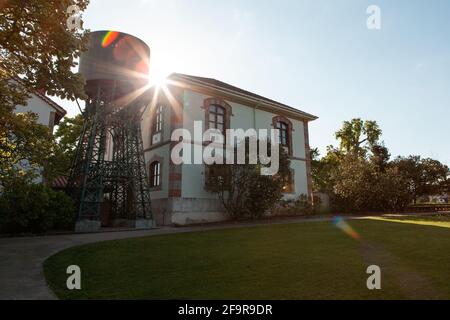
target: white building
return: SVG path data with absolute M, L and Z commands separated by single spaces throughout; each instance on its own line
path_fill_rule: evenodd
M 205 189 L 207 166 L 203 164 L 190 164 L 174 165 L 171 161 L 171 150 L 178 142 L 171 142 L 171 133 L 178 128 L 184 128 L 193 133 L 194 121 L 202 121 L 204 130 L 211 127 L 222 129 L 270 129 L 279 128 L 281 141 L 287 149 L 291 160 L 292 184 L 286 188 L 285 198 L 296 198 L 303 194 L 312 200 L 311 166 L 309 154 L 309 146 L 308 123 L 318 117 L 214 79 L 178 74 L 172 74 L 168 79 L 167 84 L 159 89 L 158 94 L 144 115 L 142 126 L 144 149 L 152 190 L 151 195 L 154 217 L 158 225 L 178 224 L 182 225 L 196 223 L 219 221 L 225 219 L 217 196 Z
M 31 98 L 27 102 L 27 106 L 17 106 L 14 112 L 21 113 L 32 112 L 38 115 L 38 123 L 49 127 L 53 131 L 54 126 L 58 124 L 61 119 L 67 114 L 66 110 L 60 106 L 48 97 L 47 97 L 43 91 L 36 91 L 31 94 Z
M 47 97 L 43 91 L 36 91 L 31 94 L 26 106 L 18 106 L 14 109 L 16 113 L 21 113 L 32 112 L 38 115 L 37 123 L 47 126 L 53 131 L 54 130 L 54 126 L 58 124 L 61 119 L 67 114 L 66 110 L 60 106 L 48 97 Z M 35 181 L 37 183 L 42 183 L 42 176 L 39 174 Z M 25 167 L 28 165 L 25 163 L 20 164 Z

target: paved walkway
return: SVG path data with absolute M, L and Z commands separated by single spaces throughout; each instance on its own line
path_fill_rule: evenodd
M 148 230 L 113 232 L 106 232 L 91 234 L 73 234 L 32 237 L 0 238 L 0 299 L 4 300 L 23 299 L 57 299 L 47 285 L 44 277 L 42 263 L 50 256 L 64 249 L 74 246 L 90 243 L 109 240 L 167 234 L 230 228 L 234 228 L 272 224 L 299 223 L 313 221 L 327 221 L 332 218 L 315 218 L 311 219 L 299 218 L 293 218 L 274 221 L 265 221 L 210 225 L 176 228 L 170 227 Z

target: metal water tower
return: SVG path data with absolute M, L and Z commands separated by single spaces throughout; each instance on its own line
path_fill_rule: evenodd
M 149 183 L 145 166 L 141 129 L 142 110 L 150 101 L 147 89 L 150 53 L 149 47 L 141 40 L 128 34 L 112 31 L 97 31 L 91 33 L 88 50 L 81 55 L 79 71 L 86 78 L 86 92 L 88 96 L 84 113 L 84 127 L 76 151 L 68 183 L 68 189 L 75 199 L 78 209 L 76 231 L 97 231 L 101 226 L 102 213 L 108 210 L 108 222 L 102 221 L 106 225 L 140 228 L 149 228 L 153 226 L 152 218 Z

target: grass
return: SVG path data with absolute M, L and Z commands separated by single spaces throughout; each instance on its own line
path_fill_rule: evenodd
M 49 258 L 44 265 L 45 275 L 50 286 L 61 299 L 412 299 L 450 299 L 450 229 L 427 226 L 367 220 L 351 220 L 350 224 L 361 236 L 359 241 L 349 237 L 329 222 L 316 222 L 209 231 L 148 237 L 104 242 L 75 247 L 61 252 Z M 74 264 L 80 266 L 82 271 L 82 290 L 69 291 L 66 287 L 66 267 Z M 366 286 L 366 268 L 373 264 L 380 265 L 382 272 L 382 290 L 369 291 Z

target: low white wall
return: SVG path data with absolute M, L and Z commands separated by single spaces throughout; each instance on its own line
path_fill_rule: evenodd
M 172 223 L 176 225 L 184 225 L 204 223 L 208 223 L 224 221 L 226 220 L 226 216 L 222 213 L 218 212 L 179 212 L 172 215 Z

